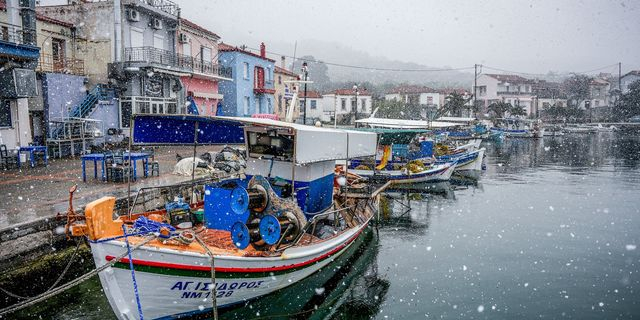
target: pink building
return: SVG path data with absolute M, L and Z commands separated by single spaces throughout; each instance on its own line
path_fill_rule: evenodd
M 201 115 L 215 115 L 218 102 L 222 101 L 223 97 L 218 90 L 218 85 L 219 81 L 231 81 L 231 70 L 227 68 L 221 67 L 218 63 L 218 42 L 221 38 L 216 34 L 186 19 L 181 17 L 177 34 L 177 51 L 179 59 L 185 59 L 185 65 L 189 65 L 192 72 L 189 76 L 182 76 L 181 79 L 185 94 L 193 96 Z

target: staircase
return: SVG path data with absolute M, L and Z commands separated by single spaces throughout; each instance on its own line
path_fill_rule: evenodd
M 82 102 L 74 107 L 69 113 L 68 118 L 69 121 L 73 121 L 79 119 L 83 119 L 89 116 L 99 101 L 104 100 L 109 100 L 115 98 L 115 89 L 103 84 L 97 84 L 88 94 Z M 68 134 L 65 130 L 65 125 L 63 124 L 50 129 L 49 139 L 58 140 Z
M 69 113 L 69 118 L 84 118 L 89 115 L 96 105 L 100 100 L 106 100 L 111 99 L 115 97 L 115 90 L 103 84 L 97 84 L 88 94 L 80 105 L 76 105 Z

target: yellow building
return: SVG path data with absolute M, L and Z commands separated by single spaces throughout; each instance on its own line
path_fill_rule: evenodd
M 40 57 L 37 72 L 61 73 L 79 75 L 85 75 L 84 55 L 86 50 L 86 40 L 78 38 L 76 34 L 76 29 L 73 24 L 37 14 L 37 23 L 36 23 L 38 47 L 40 47 Z
M 286 69 L 284 57 L 282 57 L 281 67 L 275 66 L 274 72 L 275 74 L 275 82 L 274 86 L 275 90 L 274 96 L 275 102 L 274 112 L 278 117 L 281 120 L 285 119 L 287 110 L 290 100 L 290 98 L 295 90 L 296 83 L 291 83 L 299 78 L 298 75 Z M 293 119 L 297 119 L 299 116 L 299 110 L 297 107 L 294 111 Z

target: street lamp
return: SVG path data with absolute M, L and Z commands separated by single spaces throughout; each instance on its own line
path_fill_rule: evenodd
M 358 86 L 354 84 L 353 89 L 355 93 L 355 101 L 353 109 L 354 113 L 354 126 L 355 124 L 355 120 L 357 120 L 357 112 L 358 94 Z
M 307 86 L 308 74 L 308 70 L 307 61 L 303 62 L 301 70 L 304 75 L 304 98 L 303 117 L 303 124 L 306 124 L 306 120 L 307 100 Z

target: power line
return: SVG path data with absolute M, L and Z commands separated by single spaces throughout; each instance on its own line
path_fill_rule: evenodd
M 322 63 L 333 66 L 365 70 L 382 71 L 407 72 L 440 72 L 451 71 L 470 70 L 475 68 L 472 66 L 468 67 L 452 68 L 428 69 L 411 69 L 389 68 L 370 67 L 366 66 L 353 65 L 337 63 L 324 61 L 313 59 L 306 59 L 293 57 L 288 55 L 270 51 L 267 51 L 267 53 L 271 54 L 308 62 L 317 63 Z M 259 51 L 260 50 L 255 48 L 249 47 L 245 47 L 248 49 Z
M 504 72 L 514 74 L 519 74 L 533 76 L 549 76 L 548 74 L 536 73 L 532 73 L 522 72 L 497 68 L 485 65 L 482 65 L 482 67 L 492 70 Z M 606 69 L 611 68 L 618 65 L 616 62 L 615 64 L 613 64 L 598 68 L 590 70 L 579 72 L 568 72 L 558 73 L 557 75 L 559 76 L 575 74 L 585 74 Z

